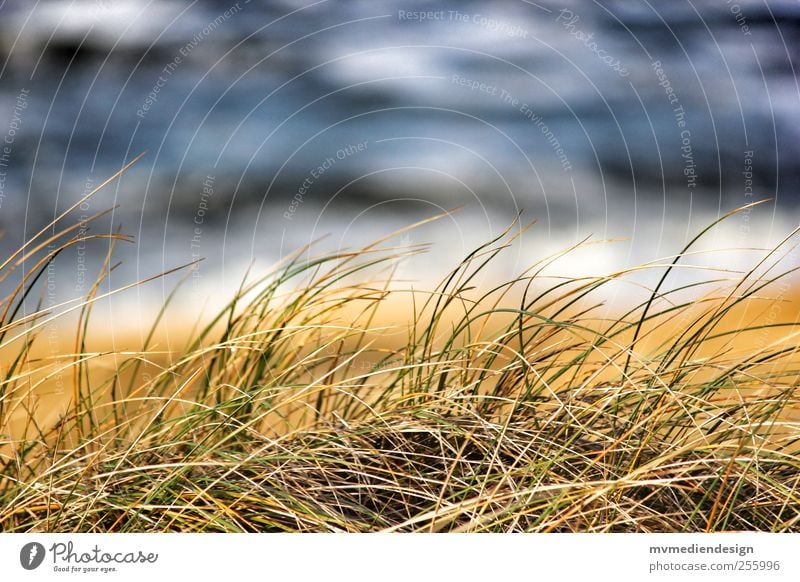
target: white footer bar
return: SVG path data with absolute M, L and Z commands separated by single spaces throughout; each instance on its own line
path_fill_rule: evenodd
M 225 580 L 230 582 L 316 580 L 335 582 L 497 581 L 580 580 L 594 581 L 739 580 L 800 581 L 800 534 L 735 533 L 731 534 L 512 534 L 508 535 L 474 534 L 0 534 L 0 580 L 19 581 L 63 580 L 160 581 L 175 577 L 176 581 L 200 582 Z

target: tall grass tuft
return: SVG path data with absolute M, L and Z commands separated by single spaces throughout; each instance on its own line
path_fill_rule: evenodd
M 743 273 L 710 269 L 707 280 L 678 287 L 668 284 L 676 269 L 695 267 L 694 243 L 674 258 L 603 277 L 563 280 L 547 276 L 549 266 L 571 251 L 541 260 L 512 279 L 483 290 L 475 281 L 516 240 L 512 229 L 470 253 L 439 285 L 427 292 L 408 288 L 391 277 L 400 259 L 427 249 L 391 247 L 391 237 L 359 250 L 316 257 L 303 248 L 259 280 L 245 284 L 225 308 L 195 333 L 188 345 L 163 357 L 151 333 L 139 350 L 115 353 L 111 373 L 95 374 L 92 362 L 109 354 L 87 350 L 86 341 L 94 328 L 90 312 L 100 284 L 80 302 L 24 315 L 21 307 L 34 291 L 48 262 L 74 242 L 74 225 L 54 236 L 45 231 L 1 264 L 2 275 L 43 252 L 18 288 L 2 302 L 0 390 L 0 467 L 0 525 L 3 531 L 94 532 L 373 532 L 553 532 L 800 531 L 797 324 L 765 318 L 776 284 L 794 274 L 787 258 L 794 244 L 792 235 Z M 43 331 L 66 312 L 78 313 L 72 352 L 54 362 L 32 356 Z M 603 288 L 644 269 L 661 272 L 660 282 L 639 304 L 605 306 Z M 62 415 L 39 422 L 37 396 L 57 373 L 68 383 Z M 21 416 L 27 421 L 13 429 L 11 420 Z

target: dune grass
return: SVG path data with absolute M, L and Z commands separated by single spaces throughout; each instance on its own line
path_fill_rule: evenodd
M 795 269 L 782 258 L 794 249 L 791 236 L 746 273 L 719 272 L 719 277 L 681 289 L 666 287 L 671 273 L 694 260 L 692 243 L 677 257 L 642 267 L 664 274 L 644 303 L 619 308 L 614 318 L 598 298 L 603 287 L 630 274 L 585 279 L 555 279 L 543 273 L 559 256 L 544 258 L 517 277 L 489 289 L 476 289 L 476 277 L 515 241 L 512 229 L 471 253 L 435 289 L 420 291 L 391 279 L 398 259 L 427 249 L 391 247 L 387 239 L 360 250 L 316 257 L 303 248 L 261 279 L 244 286 L 227 308 L 195 333 L 190 344 L 160 360 L 154 335 L 136 350 L 109 354 L 87 349 L 95 324 L 90 314 L 100 285 L 79 302 L 26 314 L 22 306 L 34 296 L 51 259 L 77 241 L 75 225 L 56 231 L 70 216 L 66 213 L 0 266 L 0 277 L 7 278 L 23 263 L 35 265 L 1 306 L 0 437 L 4 442 L 0 488 L 0 528 L 7 532 L 242 532 L 414 532 L 800 531 L 797 325 L 755 317 L 776 300 L 769 291 Z M 65 311 L 75 314 L 74 351 L 55 362 L 34 356 L 36 344 Z M 37 423 L 36 395 L 57 373 L 68 386 L 66 412 L 50 424 Z M 409 322 L 387 327 L 383 311 L 400 296 Z M 113 373 L 93 374 L 93 361 L 114 356 Z M 11 435 L 10 418 L 22 411 L 28 420 Z

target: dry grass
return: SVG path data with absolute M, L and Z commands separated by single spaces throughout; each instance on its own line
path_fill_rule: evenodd
M 95 293 L 69 308 L 79 315 L 72 352 L 57 364 L 31 356 L 53 314 L 42 312 L 20 318 L 22 301 L 33 292 L 53 255 L 47 230 L 0 266 L 4 278 L 24 260 L 38 262 L 18 289 L 1 304 L 0 349 L 7 357 L 0 371 L 0 433 L 6 433 L 0 485 L 0 525 L 3 531 L 539 531 L 800 531 L 797 325 L 759 318 L 775 285 L 790 274 L 791 237 L 746 273 L 725 273 L 691 289 L 692 299 L 680 300 L 683 290 L 664 291 L 669 273 L 691 260 L 691 245 L 673 261 L 647 266 L 665 275 L 646 301 L 611 319 L 594 299 L 602 287 L 629 274 L 619 272 L 603 279 L 561 280 L 544 277 L 541 269 L 559 257 L 545 258 L 513 280 L 481 293 L 473 288 L 476 275 L 514 240 L 510 232 L 471 253 L 438 287 L 426 293 L 390 284 L 392 269 L 403 255 L 425 250 L 389 248 L 383 241 L 355 252 L 312 258 L 300 251 L 267 276 L 243 288 L 230 305 L 194 337 L 190 345 L 143 378 L 140 370 L 157 362 L 151 337 L 137 352 L 115 353 L 116 369 L 101 377 L 91 372 L 93 363 L 109 355 L 86 350 Z M 57 372 L 68 379 L 71 395 L 66 413 L 48 423 L 38 423 L 34 396 Z M 408 299 L 410 325 L 389 331 L 379 325 L 382 310 L 398 295 Z M 62 247 L 76 243 L 74 226 L 51 238 Z M 22 410 L 27 421 L 8 436 L 11 415 Z

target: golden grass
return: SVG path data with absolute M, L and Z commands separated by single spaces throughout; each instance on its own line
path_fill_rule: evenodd
M 797 326 L 782 282 L 793 275 L 793 238 L 766 252 L 750 273 L 726 274 L 683 292 L 667 291 L 666 278 L 691 256 L 691 245 L 667 264 L 651 265 L 665 277 L 642 303 L 610 310 L 597 298 L 606 284 L 628 277 L 627 271 L 600 278 L 564 280 L 542 277 L 542 268 L 559 257 L 545 258 L 512 280 L 481 290 L 473 288 L 477 274 L 515 241 L 508 232 L 474 251 L 434 289 L 413 292 L 391 282 L 393 268 L 404 254 L 423 250 L 387 247 L 384 240 L 356 251 L 312 258 L 300 251 L 267 275 L 243 288 L 226 309 L 177 349 L 163 350 L 156 333 L 130 351 L 107 353 L 90 343 L 92 293 L 79 304 L 72 346 L 55 370 L 52 361 L 36 358 L 47 313 L 20 320 L 14 307 L 38 284 L 37 275 L 51 257 L 33 240 L 28 249 L 45 255 L 18 291 L 6 299 L 0 337 L 0 430 L 3 434 L 0 526 L 6 531 L 797 531 L 800 526 Z M 64 387 L 60 407 L 36 404 L 57 373 Z M 74 232 L 66 228 L 57 239 L 71 245 Z

